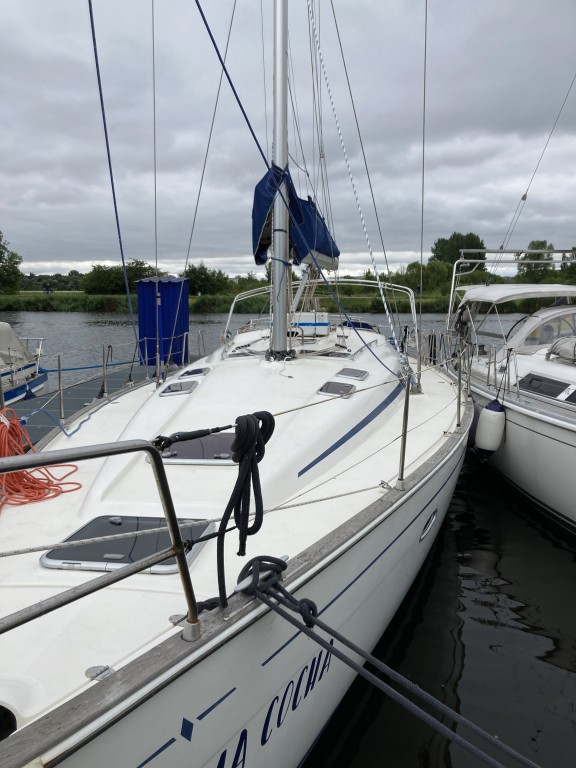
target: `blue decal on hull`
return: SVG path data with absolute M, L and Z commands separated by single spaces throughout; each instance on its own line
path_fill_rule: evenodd
M 344 587 L 325 605 L 319 613 L 321 615 L 344 594 L 370 569 L 377 563 L 380 559 L 412 526 L 433 503 L 436 498 L 441 492 L 446 483 L 444 483 L 427 505 L 417 514 L 393 540 Z M 298 630 L 294 635 L 290 638 L 262 663 L 262 667 L 266 665 L 271 661 L 288 646 L 301 634 Z M 454 469 L 446 482 L 448 482 L 454 473 L 459 471 L 459 463 Z
M 175 742 L 177 740 L 174 738 L 172 738 L 168 741 L 145 760 L 138 765 L 137 768 L 142 768 L 153 760 L 157 757 Z
M 300 477 L 322 461 L 362 430 L 387 408 L 404 390 L 403 386 L 399 383 L 391 393 L 371 412 L 354 427 L 316 458 L 298 472 L 298 477 Z

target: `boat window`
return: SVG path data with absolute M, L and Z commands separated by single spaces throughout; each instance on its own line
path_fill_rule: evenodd
M 44 567 L 62 569 L 108 571 L 130 564 L 169 547 L 171 542 L 164 517 L 126 516 L 102 516 L 93 519 L 65 540 L 70 546 L 49 551 L 39 559 Z M 194 541 L 214 529 L 214 524 L 208 521 L 192 519 L 179 519 L 181 533 L 183 541 Z M 170 559 L 153 566 L 143 573 L 168 574 L 178 572 L 175 558 Z M 75 545 L 74 541 L 121 534 L 134 534 L 114 540 L 98 541 L 83 545 Z M 189 564 L 201 548 L 203 543 L 194 544 L 186 556 Z M 150 531 L 163 527 L 164 530 L 142 535 L 141 531 Z
M 543 322 L 531 331 L 526 338 L 524 344 L 529 346 L 540 345 L 548 345 L 559 338 L 576 335 L 576 315 L 572 312 L 549 319 Z
M 235 438 L 235 432 L 222 432 L 213 434 L 197 439 L 175 443 L 161 455 L 166 463 L 179 463 L 183 462 L 217 464 L 232 464 L 232 444 Z
M 328 381 L 318 390 L 318 394 L 322 394 L 340 396 L 344 395 L 344 396 L 352 394 L 356 389 L 355 385 L 346 382 Z
M 182 381 L 173 382 L 160 391 L 159 395 L 162 396 L 172 395 L 189 394 L 198 386 L 199 382 L 194 380 Z
M 519 380 L 519 386 L 522 390 L 552 398 L 556 398 L 569 386 L 567 383 L 545 377 L 531 373 Z
M 210 368 L 207 367 L 203 368 L 197 368 L 185 371 L 179 375 L 180 379 L 187 377 L 194 376 L 205 376 L 210 372 Z
M 356 318 L 352 318 L 349 320 L 347 320 L 342 323 L 342 326 L 346 328 L 353 328 L 373 331 L 380 334 L 380 329 L 376 324 Z
M 340 377 L 356 379 L 361 381 L 365 380 L 369 376 L 368 371 L 363 370 L 359 369 L 349 368 L 342 368 L 336 375 Z

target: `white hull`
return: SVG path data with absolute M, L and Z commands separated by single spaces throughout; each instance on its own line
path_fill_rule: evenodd
M 5 405 L 10 406 L 11 404 L 40 393 L 46 388 L 48 377 L 48 373 L 36 373 L 36 366 L 30 366 L 10 373 L 2 379 L 2 391 Z
M 566 527 L 576 531 L 576 510 L 573 503 L 575 483 L 572 469 L 576 464 L 576 423 L 572 420 L 563 420 L 531 408 L 525 407 L 504 399 L 506 423 L 503 441 L 498 449 L 488 459 L 490 464 L 521 493 L 548 515 Z M 482 406 L 489 402 L 488 396 L 473 389 L 473 398 Z
M 471 408 L 464 408 L 461 427 L 457 422 L 457 389 L 441 372 L 424 371 L 421 394 L 411 394 L 403 482 L 398 480 L 405 395 L 394 370 L 396 354 L 381 334 L 365 329 L 361 337 L 347 331 L 346 348 L 350 362 L 332 354 L 335 337 L 328 335 L 312 341 L 319 353 L 311 356 L 307 340 L 301 358 L 288 362 L 267 361 L 256 354 L 266 340 L 258 330 L 238 335 L 234 343 L 179 373 L 158 389 L 151 383 L 95 405 L 70 424 L 70 436 L 53 435 L 44 442 L 45 455 L 56 450 L 55 462 L 98 444 L 119 446 L 175 431 L 234 422 L 234 414 L 270 409 L 278 422 L 261 465 L 260 476 L 266 510 L 261 531 L 248 539 L 246 558 L 237 558 L 237 532 L 227 533 L 224 551 L 228 607 L 200 613 L 201 637 L 189 643 L 168 619 L 186 608 L 178 574 L 139 574 L 0 636 L 0 706 L 16 712 L 18 728 L 3 744 L 3 768 L 20 768 L 36 758 L 73 768 L 155 766 L 161 767 L 296 766 L 309 750 L 355 674 L 253 598 L 232 594 L 239 572 L 249 557 L 289 557 L 283 585 L 298 596 L 316 601 L 322 620 L 367 650 L 374 646 L 402 601 L 429 550 L 444 518 L 465 453 Z M 64 539 L 84 523 L 100 516 L 157 516 L 161 511 L 149 461 L 137 453 L 84 462 L 75 477 L 83 487 L 68 496 L 1 511 L 0 534 L 5 550 Z M 222 459 L 196 462 L 167 454 L 163 462 L 178 517 L 220 518 L 238 473 L 238 465 Z M 46 567 L 36 553 L 0 560 L 0 600 L 5 614 L 83 586 L 96 575 L 78 562 Z M 215 539 L 206 542 L 190 564 L 190 576 L 198 601 L 218 595 Z M 319 393 L 322 382 L 338 379 L 351 365 L 367 374 L 354 393 L 342 398 Z M 113 672 L 100 682 L 90 682 L 86 671 L 101 664 Z M 180 381 L 197 385 L 180 393 Z M 247 344 L 255 353 L 246 357 Z
M 463 365 L 463 373 L 474 399 L 482 408 L 491 403 L 491 414 L 481 422 L 480 437 L 475 447 L 489 449 L 489 463 L 533 504 L 565 527 L 576 533 L 576 513 L 573 502 L 576 487 L 573 469 L 576 459 L 576 286 L 554 281 L 538 283 L 510 282 L 492 282 L 482 273 L 482 285 L 460 284 L 460 276 L 490 265 L 494 269 L 517 267 L 519 254 L 497 252 L 492 259 L 481 260 L 491 253 L 482 251 L 472 259 L 467 251 L 455 265 L 451 304 L 455 309 L 454 317 L 447 320 L 452 349 L 466 348 L 467 363 Z M 556 261 L 555 277 L 561 280 L 564 254 L 560 251 L 529 251 L 519 257 L 527 264 L 539 264 L 544 257 L 551 269 Z M 528 300 L 532 310 L 512 323 L 501 310 L 510 302 L 518 302 L 513 308 L 525 307 Z M 495 428 L 503 405 L 506 423 L 502 437 Z
M 234 603 L 247 603 L 245 597 L 231 601 L 225 623 L 221 617 L 208 618 L 202 639 L 191 647 L 176 636 L 134 663 L 138 671 L 127 666 L 116 675 L 99 683 L 61 712 L 77 718 L 75 734 L 41 756 L 46 763 L 57 755 L 66 768 L 100 768 L 104 764 L 119 768 L 149 765 L 161 768 L 248 765 L 258 768 L 294 768 L 305 755 L 353 679 L 355 673 L 279 617 L 252 603 L 242 612 Z M 329 536 L 323 547 L 326 555 L 315 558 L 301 578 L 297 576 L 300 557 L 294 563 L 296 575 L 284 585 L 294 590 L 301 583 L 297 596 L 311 598 L 317 603 L 322 619 L 365 649 L 372 648 L 392 618 L 427 555 L 448 507 L 464 456 L 465 436 L 459 435 L 431 477 L 427 468 L 410 479 L 410 485 L 391 507 L 380 504 L 380 514 L 373 509 L 363 516 L 374 521 L 353 520 Z M 10 740 L 5 746 L 6 766 L 21 765 L 12 755 L 21 748 L 21 738 L 12 750 Z M 162 671 L 131 692 L 131 676 L 141 680 L 154 665 Z M 59 717 L 58 710 L 31 730 L 39 734 Z M 430 533 L 419 540 L 433 512 L 437 514 Z

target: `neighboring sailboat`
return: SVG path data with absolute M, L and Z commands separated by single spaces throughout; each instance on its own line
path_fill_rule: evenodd
M 0 407 L 11 404 L 25 398 L 31 397 L 43 390 L 47 383 L 48 374 L 40 368 L 40 363 L 43 339 L 20 339 L 9 323 L 0 322 Z M 37 346 L 33 352 L 29 350 L 27 342 L 35 342 Z
M 484 251 L 480 253 L 466 253 L 456 266 L 452 303 L 455 311 L 448 323 L 458 340 L 457 349 L 466 346 L 470 365 L 463 368 L 473 398 L 482 408 L 474 445 L 510 483 L 543 511 L 574 532 L 576 528 L 576 510 L 573 503 L 574 482 L 569 468 L 576 462 L 576 307 L 576 286 L 556 283 L 502 283 L 471 285 L 461 281 L 462 276 L 478 270 L 478 265 L 517 265 L 513 254 Z M 530 300 L 537 308 L 505 331 L 500 312 L 508 304 Z M 561 264 L 560 256 L 570 252 L 552 251 L 545 254 L 550 265 Z M 523 257 L 529 265 L 531 257 L 541 259 L 543 253 L 526 251 Z
M 0 558 L 0 594 L 4 618 L 0 622 L 0 730 L 3 768 L 57 764 L 66 768 L 136 767 L 295 768 L 302 760 L 353 679 L 355 673 L 330 653 L 336 641 L 321 631 L 322 647 L 302 632 L 318 611 L 324 621 L 366 649 L 373 647 L 397 609 L 429 551 L 447 510 L 464 456 L 471 414 L 456 385 L 437 367 L 413 368 L 397 339 L 391 343 L 373 322 L 322 309 L 337 284 L 319 278 L 319 259 L 335 260 L 336 248 L 314 206 L 298 200 L 287 173 L 286 108 L 287 0 L 277 0 L 275 157 L 273 169 L 258 188 L 269 189 L 272 208 L 257 195 L 255 206 L 255 251 L 261 258 L 271 229 L 274 254 L 271 320 L 252 323 L 214 352 L 162 381 L 129 388 L 120 396 L 100 401 L 69 422 L 68 429 L 44 439 L 38 453 L 0 461 L 0 469 L 23 483 L 35 476 L 13 474 L 38 467 L 76 463 L 74 478 L 82 487 L 64 496 L 67 480 L 38 482 L 56 492 L 47 500 L 12 507 L 7 496 L 0 516 L 1 547 L 15 556 Z M 297 629 L 254 593 L 253 585 L 297 608 Z M 313 263 L 299 289 L 288 289 L 292 253 Z M 280 579 L 282 595 L 271 585 Z

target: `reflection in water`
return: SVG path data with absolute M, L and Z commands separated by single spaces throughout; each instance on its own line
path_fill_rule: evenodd
M 455 710 L 542 766 L 573 766 L 576 743 L 576 630 L 576 621 L 572 608 L 576 594 L 576 541 L 528 512 L 524 502 L 498 481 L 490 468 L 470 462 L 465 468 L 444 527 L 431 555 L 406 601 L 376 649 L 377 656 Z M 305 768 L 437 767 L 474 768 L 483 764 L 461 748 L 451 744 L 358 678 L 305 764 Z

